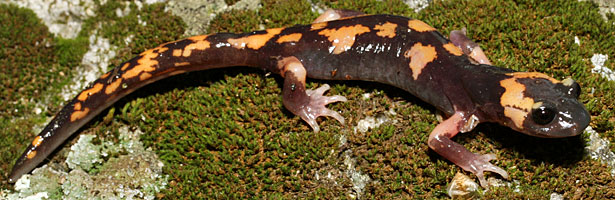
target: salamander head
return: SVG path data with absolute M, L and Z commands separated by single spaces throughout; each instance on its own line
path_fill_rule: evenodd
M 590 120 L 590 115 L 582 103 L 577 100 L 580 93 L 580 85 L 570 78 L 560 81 L 554 79 L 544 74 L 532 72 L 516 72 L 506 74 L 508 78 L 501 80 L 499 85 L 505 89 L 500 98 L 500 104 L 503 108 L 504 119 L 501 123 L 515 130 L 532 136 L 552 138 L 567 137 L 581 134 L 588 125 Z

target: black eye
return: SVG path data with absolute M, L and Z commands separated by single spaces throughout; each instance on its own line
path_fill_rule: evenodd
M 534 122 L 540 125 L 545 125 L 550 123 L 555 117 L 556 112 L 555 111 L 551 106 L 546 105 L 542 105 L 537 108 L 534 108 L 532 112 L 532 117 Z

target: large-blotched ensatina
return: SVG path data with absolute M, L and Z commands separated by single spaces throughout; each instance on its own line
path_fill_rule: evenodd
M 451 42 L 432 27 L 421 21 L 398 16 L 384 15 L 365 15 L 350 11 L 329 11 L 313 24 L 284 28 L 276 28 L 241 34 L 224 33 L 196 36 L 164 44 L 144 52 L 101 76 L 64 107 L 31 143 L 16 163 L 10 175 L 10 183 L 15 181 L 38 165 L 54 150 L 83 125 L 119 99 L 143 86 L 166 77 L 191 71 L 234 66 L 247 66 L 260 67 L 283 76 L 283 103 L 286 108 L 306 121 L 316 131 L 320 131 L 315 119 L 320 116 L 330 116 L 344 123 L 344 118 L 339 114 L 324 107 L 329 103 L 347 100 L 341 96 L 322 96 L 328 85 L 312 90 L 305 89 L 306 77 L 330 80 L 359 80 L 380 82 L 398 87 L 433 105 L 447 115 L 448 119 L 437 125 L 430 135 L 428 142 L 430 148 L 462 168 L 477 175 L 482 186 L 486 186 L 483 171 L 491 171 L 507 177 L 506 171 L 489 163 L 496 156 L 475 154 L 449 139 L 458 133 L 470 131 L 480 122 L 495 122 L 526 134 L 541 137 L 566 137 L 580 134 L 589 123 L 590 116 L 582 104 L 577 101 L 580 91 L 579 85 L 571 79 L 559 81 L 543 74 L 534 72 L 515 72 L 509 69 L 491 66 L 476 44 L 467 39 L 464 33 L 457 31 L 451 33 Z

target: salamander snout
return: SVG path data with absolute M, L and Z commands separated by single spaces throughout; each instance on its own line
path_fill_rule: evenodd
M 526 129 L 526 133 L 533 136 L 553 138 L 576 136 L 582 133 L 589 124 L 590 119 L 590 115 L 583 105 L 575 99 L 563 98 L 556 101 L 549 100 L 539 101 L 534 104 L 528 118 L 527 117 L 523 125 Z
M 527 130 L 528 134 L 540 137 L 556 138 L 574 136 L 581 134 L 588 125 L 591 117 L 583 104 L 578 101 L 581 89 L 578 83 L 571 79 L 567 78 L 560 82 L 554 83 L 549 83 L 545 81 L 529 81 L 525 83 L 536 89 L 525 91 L 532 94 L 527 94 L 532 96 L 534 102 L 523 125 Z

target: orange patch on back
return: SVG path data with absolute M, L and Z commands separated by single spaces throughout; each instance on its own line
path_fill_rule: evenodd
M 391 38 L 395 37 L 396 33 L 395 30 L 397 26 L 397 24 L 389 23 L 391 22 L 386 22 L 385 24 L 381 25 L 375 25 L 374 29 L 376 30 L 380 30 L 375 34 L 381 37 L 387 37 Z
M 356 36 L 371 31 L 368 27 L 358 24 L 353 26 L 345 26 L 338 29 L 324 29 L 317 34 L 326 36 L 331 43 L 332 41 L 332 46 L 330 52 L 335 54 L 339 54 L 351 48 L 355 41 Z
M 301 33 L 292 33 L 294 34 L 285 35 L 278 38 L 277 43 L 292 42 L 297 42 L 301 39 L 302 35 Z
M 26 158 L 29 159 L 31 159 L 35 157 L 37 153 L 37 151 L 33 150 L 31 151 L 30 151 L 26 154 Z
M 417 80 L 422 71 L 425 66 L 437 58 L 437 53 L 435 47 L 430 45 L 424 46 L 419 42 L 414 45 L 408 50 L 404 53 L 404 57 L 409 58 L 410 60 L 409 66 L 412 72 L 413 80 Z
M 73 122 L 79 119 L 81 119 L 86 116 L 89 113 L 90 109 L 88 108 L 86 108 L 82 111 L 76 111 L 72 113 L 70 117 L 70 121 Z
M 210 42 L 205 40 L 207 37 L 207 35 L 199 35 L 201 36 L 196 36 L 188 38 L 188 39 L 193 41 L 195 43 L 192 43 L 188 45 L 184 48 L 182 56 L 187 57 L 191 56 L 192 50 L 204 50 L 209 48 L 210 46 Z M 174 54 L 176 53 L 174 52 L 173 52 Z
M 111 83 L 112 84 L 107 85 L 107 86 L 105 90 L 105 94 L 110 94 L 114 92 L 115 92 L 116 89 L 121 85 L 122 79 L 116 79 L 116 80 Z
M 257 50 L 264 46 L 270 39 L 281 32 L 284 28 L 276 28 L 272 29 L 267 29 L 265 34 L 252 35 L 234 39 L 228 39 L 227 41 L 235 48 L 239 49 L 243 49 L 246 47 L 251 48 L 249 49 Z
M 436 29 L 423 22 L 419 20 L 413 19 L 414 20 L 410 20 L 408 24 L 409 28 L 410 28 L 416 31 L 421 32 L 431 31 L 435 31 Z
M 76 102 L 78 103 L 75 103 L 73 107 L 74 107 L 74 110 L 81 110 L 81 102 Z
M 43 142 L 43 138 L 41 136 L 37 136 L 32 142 L 32 146 L 37 147 Z
M 320 22 L 322 23 L 317 23 L 311 24 L 311 28 L 310 31 L 312 31 L 322 29 L 326 27 L 327 26 L 327 22 Z
M 450 43 L 448 43 L 442 46 L 448 51 L 448 52 L 454 55 L 459 56 L 463 55 L 463 53 L 461 49 L 456 46 L 452 43 L 448 42 Z
M 88 97 L 89 96 L 97 93 L 101 91 L 103 87 L 103 84 L 101 83 L 97 83 L 91 88 L 83 91 L 79 94 L 78 99 L 80 101 L 85 101 Z

